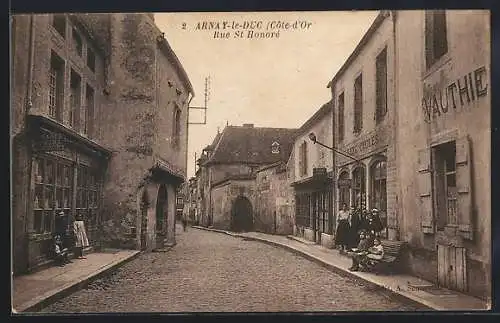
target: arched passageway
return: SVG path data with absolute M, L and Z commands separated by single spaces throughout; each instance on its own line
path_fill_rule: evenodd
M 236 232 L 240 232 L 242 231 L 247 232 L 253 230 L 253 211 L 252 206 L 250 202 L 246 197 L 241 196 L 237 198 L 233 203 L 231 215 L 231 230 Z

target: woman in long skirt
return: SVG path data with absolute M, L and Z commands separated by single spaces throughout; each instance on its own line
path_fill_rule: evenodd
M 336 246 L 340 246 L 342 251 L 346 251 L 348 247 L 349 243 L 349 234 L 350 230 L 349 221 L 349 214 L 348 209 L 346 204 L 343 204 L 343 209 L 339 211 L 338 216 L 338 223 L 335 238 L 335 242 Z
M 75 252 L 75 256 L 79 259 L 84 259 L 87 258 L 83 256 L 83 248 L 88 247 L 89 245 L 88 239 L 86 233 L 85 227 L 82 216 L 81 215 L 77 215 L 74 222 L 73 229 L 74 227 L 75 241 L 76 239 L 75 244 L 76 245 Z

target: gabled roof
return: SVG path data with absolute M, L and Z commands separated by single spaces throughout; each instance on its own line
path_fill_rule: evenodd
M 291 151 L 294 139 L 294 135 L 297 129 L 281 128 L 250 127 L 246 126 L 241 127 L 237 126 L 226 126 L 221 134 L 219 139 L 215 146 L 214 151 L 211 157 L 206 164 L 219 163 L 236 163 L 259 164 L 268 164 L 287 160 Z M 275 154 L 272 153 L 271 147 L 274 142 L 280 143 L 279 153 Z
M 298 135 L 302 134 L 309 130 L 312 126 L 318 122 L 330 113 L 333 109 L 333 102 L 331 99 L 330 101 L 322 105 L 322 107 L 313 114 L 302 126 L 298 129 L 297 134 Z

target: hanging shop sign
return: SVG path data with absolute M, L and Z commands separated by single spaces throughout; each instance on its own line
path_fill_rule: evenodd
M 433 119 L 437 118 L 451 111 L 456 111 L 459 106 L 462 107 L 480 99 L 488 94 L 488 84 L 486 80 L 487 76 L 487 71 L 485 66 L 482 66 L 467 74 L 448 85 L 426 93 L 422 99 L 422 106 L 425 121 L 429 123 Z
M 322 167 L 320 168 L 313 168 L 313 178 L 318 179 L 326 179 L 327 175 L 327 171 L 326 168 Z

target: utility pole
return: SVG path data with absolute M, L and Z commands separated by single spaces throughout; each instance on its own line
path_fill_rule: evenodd
M 203 110 L 204 112 L 204 117 L 203 122 L 190 122 L 187 124 L 192 125 L 206 125 L 207 116 L 206 118 L 206 116 L 208 107 L 208 103 L 210 99 L 210 95 L 211 79 L 210 75 L 206 77 L 205 78 L 204 101 L 204 106 L 202 107 L 189 107 L 189 109 L 199 110 Z

